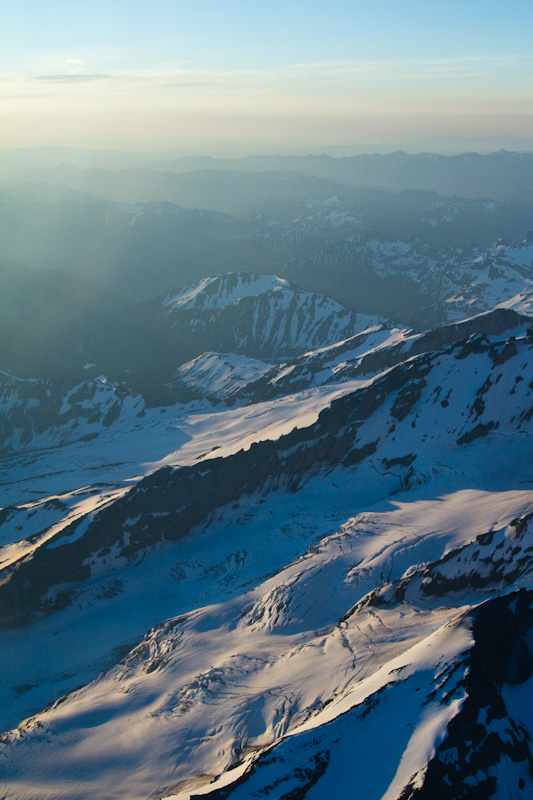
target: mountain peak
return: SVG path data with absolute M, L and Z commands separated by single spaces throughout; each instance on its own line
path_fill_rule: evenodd
M 243 297 L 255 297 L 272 292 L 280 292 L 284 290 L 299 291 L 288 280 L 280 278 L 274 275 L 263 275 L 242 271 L 237 271 L 220 275 L 204 278 L 193 285 L 167 294 L 162 304 L 163 308 L 180 308 L 184 309 L 201 308 L 220 308 L 238 303 Z

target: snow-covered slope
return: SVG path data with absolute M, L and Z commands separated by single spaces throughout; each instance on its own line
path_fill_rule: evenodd
M 0 586 L 3 729 L 3 790 L 6 798 L 126 798 L 210 796 L 323 798 L 352 791 L 355 770 L 365 800 L 450 796 L 446 787 L 462 785 L 452 796 L 471 797 L 531 788 L 528 697 L 531 669 L 533 464 L 530 451 L 533 431 L 532 328 L 505 310 L 470 323 L 450 337 L 446 331 L 422 335 L 373 328 L 343 344 L 345 361 L 356 368 L 382 348 L 404 354 L 364 374 L 251 406 L 213 409 L 207 404 L 146 409 L 143 420 L 117 418 L 99 437 L 9 459 L 2 528 L 5 532 Z M 229 363 L 246 380 L 250 363 Z M 220 359 L 205 355 L 205 367 L 219 368 Z M 383 747 L 383 730 L 390 731 L 390 746 Z M 506 643 L 495 654 L 491 641 Z
M 322 295 L 302 291 L 285 279 L 245 272 L 235 272 L 202 280 L 198 284 L 167 295 L 162 301 L 160 314 L 169 331 L 181 348 L 197 355 L 207 351 L 235 353 L 258 359 L 281 358 L 319 347 L 328 346 L 382 322 L 380 318 L 357 313 Z
M 96 436 L 114 423 L 142 419 L 145 415 L 145 403 L 142 397 L 135 395 L 125 386 L 112 381 L 103 376 L 82 381 L 66 380 L 19 379 L 2 373 L 0 377 L 0 452 L 6 452 L 56 446 L 69 441 L 84 441 Z
M 456 259 L 446 276 L 447 281 L 453 286 L 454 292 L 444 299 L 455 318 L 462 317 L 490 308 L 504 307 L 514 309 L 518 312 L 533 316 L 533 242 L 529 238 L 518 244 L 501 240 L 470 263 Z
M 245 298 L 255 298 L 270 292 L 283 292 L 291 287 L 289 282 L 272 276 L 241 272 L 204 279 L 194 286 L 184 288 L 176 293 L 169 294 L 162 303 L 163 308 L 168 310 L 187 309 L 193 308 L 198 311 L 213 309 L 219 309 L 239 303 Z
M 287 233 L 274 229 L 264 238 L 278 255 L 274 262 L 276 271 L 305 286 L 311 280 L 320 290 L 336 296 L 344 290 L 345 301 L 363 309 L 377 309 L 387 317 L 419 327 L 433 326 L 485 312 L 503 303 L 521 313 L 532 313 L 533 252 L 529 237 L 518 243 L 500 239 L 489 248 L 436 246 L 420 238 L 397 239 L 364 230 L 339 239 L 303 243 L 287 242 Z
M 256 381 L 272 369 L 272 364 L 232 353 L 226 354 L 208 352 L 181 366 L 176 373 L 171 386 L 183 387 L 201 396 L 216 399 L 228 399 L 239 393 L 244 388 Z
M 533 717 L 529 711 L 533 676 L 533 326 L 526 315 L 532 303 L 532 244 L 501 241 L 487 252 L 436 247 L 416 238 L 401 240 L 366 232 L 340 201 L 307 202 L 308 216 L 286 221 L 263 219 L 245 245 L 277 256 L 282 272 L 372 295 L 381 286 L 398 312 L 396 322 L 360 314 L 324 295 L 303 291 L 286 278 L 238 271 L 201 280 L 140 307 L 138 323 L 158 332 L 141 360 L 131 356 L 123 370 L 147 397 L 88 369 L 86 379 L 40 380 L 2 376 L 0 554 L 0 779 L 5 800 L 188 799 L 193 796 L 316 800 L 358 792 L 366 800 L 507 797 L 533 790 Z M 197 213 L 151 207 L 112 207 L 109 225 L 137 230 L 149 218 L 203 226 Z M 153 400 L 165 380 L 197 400 L 158 406 Z M 442 326 L 422 331 L 402 326 L 404 303 Z M 234 222 L 217 215 L 218 235 L 233 248 Z M 432 209 L 443 226 L 452 206 Z
M 373 270 L 382 277 L 402 276 L 417 285 L 421 291 L 426 306 L 433 309 L 436 316 L 449 321 L 462 319 L 499 307 L 513 308 L 519 313 L 533 315 L 533 243 L 527 238 L 518 244 L 507 240 L 498 240 L 492 247 L 482 250 L 475 248 L 467 251 L 460 249 L 435 251 L 419 240 L 387 243 L 379 239 L 365 242 L 365 249 L 372 260 Z
M 509 309 L 498 309 L 492 312 L 423 333 L 403 328 L 390 328 L 383 324 L 374 326 L 346 340 L 331 346 L 306 353 L 293 360 L 274 367 L 236 392 L 237 399 L 269 399 L 278 395 L 298 391 L 315 386 L 344 382 L 357 377 L 364 378 L 377 374 L 413 356 L 460 341 L 477 333 L 483 333 L 489 336 L 511 335 L 523 329 L 530 321 L 528 317 L 522 316 Z

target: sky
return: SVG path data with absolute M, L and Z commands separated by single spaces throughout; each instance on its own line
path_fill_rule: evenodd
M 533 149 L 533 4 L 532 0 L 443 0 L 439 3 L 417 0 L 319 0 L 269 0 L 142 0 L 46 0 L 0 0 L 2 27 L 0 54 L 0 147 L 48 145 L 118 148 L 147 148 L 204 152 L 260 152 L 349 146 L 383 150 L 402 145 L 407 149 L 433 142 L 444 152 L 472 142 L 472 149 Z

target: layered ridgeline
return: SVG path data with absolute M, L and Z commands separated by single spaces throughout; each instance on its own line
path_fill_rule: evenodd
M 328 183 L 342 186 L 346 190 L 363 187 L 398 192 L 407 189 L 432 190 L 446 196 L 456 195 L 468 198 L 492 198 L 499 201 L 531 198 L 531 182 L 533 175 L 533 157 L 531 153 L 520 153 L 501 150 L 487 155 L 469 153 L 453 156 L 425 153 L 410 155 L 401 151 L 385 155 L 373 154 L 337 158 L 325 155 L 292 156 L 274 155 L 231 159 L 201 158 L 183 158 L 165 162 L 159 161 L 122 169 L 82 168 L 74 166 L 71 153 L 58 159 L 56 167 L 19 171 L 19 176 L 11 178 L 11 183 L 19 184 L 24 180 L 67 185 L 79 191 L 88 191 L 99 196 L 130 199 L 152 192 L 155 199 L 167 198 L 169 193 L 178 192 L 206 202 L 206 197 L 235 204 L 235 199 L 228 195 L 242 192 L 241 203 L 250 203 L 255 194 L 280 196 L 279 183 L 285 182 L 285 196 L 292 197 Z
M 171 386 L 191 391 L 212 400 L 220 398 L 234 402 L 255 402 L 314 387 L 341 383 L 357 377 L 368 378 L 416 355 L 463 340 L 476 333 L 493 335 L 511 331 L 530 322 L 530 318 L 519 314 L 510 309 L 501 308 L 477 317 L 422 333 L 384 323 L 372 325 L 359 333 L 333 345 L 309 351 L 297 357 L 275 365 L 255 360 L 243 360 L 231 354 L 208 353 L 181 366 Z
M 232 352 L 255 358 L 283 358 L 310 350 L 329 346 L 386 321 L 379 318 L 357 313 L 323 295 L 305 292 L 285 279 L 242 272 L 234 273 L 204 279 L 194 286 L 168 294 L 162 301 L 159 313 L 168 331 L 182 350 L 188 349 L 196 355 L 207 351 Z
M 139 312 L 128 312 L 125 325 L 111 314 L 111 303 L 100 305 L 99 296 L 84 293 L 82 308 L 69 295 L 65 326 L 59 318 L 51 343 L 37 323 L 32 330 L 31 305 L 24 296 L 22 307 L 27 316 L 17 316 L 15 328 L 23 321 L 23 345 L 31 360 L 24 363 L 25 378 L 0 373 L 1 416 L 0 421 L 0 449 L 4 451 L 40 448 L 71 442 L 86 442 L 103 435 L 112 439 L 118 426 L 136 430 L 146 426 L 156 407 L 189 400 L 221 401 L 242 405 L 321 386 L 339 384 L 357 377 L 365 379 L 418 354 L 461 340 L 477 332 L 495 336 L 527 322 L 526 317 L 506 308 L 423 333 L 395 325 L 382 318 L 357 313 L 323 295 L 305 292 L 285 279 L 240 272 L 205 279 L 192 286 L 175 291 L 142 306 Z M 51 316 L 66 295 L 64 290 L 58 294 L 43 295 L 41 317 Z M 40 370 L 47 377 L 25 377 L 32 368 Z M 53 275 L 52 287 L 58 284 L 58 275 Z M 7 348 L 7 367 L 13 367 Z M 56 341 L 61 333 L 66 339 L 60 344 Z M 105 341 L 105 330 L 109 331 L 111 340 Z M 26 292 L 29 280 L 21 284 Z
M 291 271 L 299 277 L 297 282 L 242 270 L 202 279 L 189 287 L 171 290 L 150 301 L 137 303 L 73 273 L 32 269 L 0 260 L 0 329 L 4 343 L 0 356 L 0 370 L 23 378 L 78 377 L 102 374 L 120 380 L 150 373 L 150 380 L 138 383 L 138 389 L 168 381 L 180 365 L 207 352 L 233 352 L 252 358 L 278 360 L 320 347 L 329 346 L 383 322 L 383 315 L 361 313 L 368 305 L 369 294 L 374 294 L 373 306 L 396 311 L 390 327 L 405 328 L 405 321 L 416 316 L 419 330 L 456 321 L 500 307 L 528 315 L 533 297 L 533 246 L 527 238 L 520 245 L 502 241 L 485 252 L 438 258 L 422 242 L 390 242 L 364 235 L 336 243 L 306 263 L 292 257 Z M 304 292 L 300 283 L 346 284 L 347 290 L 341 293 L 342 304 L 319 292 Z M 277 232 L 267 234 L 277 240 Z
M 484 314 L 430 331 L 416 332 L 381 318 L 361 316 L 329 299 L 301 291 L 284 279 L 235 273 L 171 292 L 144 308 L 164 329 L 170 352 L 198 347 L 191 361 L 175 361 L 170 381 L 197 399 L 158 407 L 115 379 L 98 375 L 58 388 L 56 381 L 4 377 L 5 398 L 12 397 L 5 437 L 0 598 L 2 764 L 5 798 L 180 798 L 326 797 L 358 791 L 368 800 L 438 797 L 503 797 L 533 789 L 531 736 L 532 520 L 533 331 L 531 320 L 510 308 L 494 308 L 494 293 L 477 291 Z M 529 292 L 527 264 L 512 297 Z M 47 395 L 55 405 L 48 418 L 43 410 Z M 500 279 L 486 267 L 486 284 Z
M 227 350 L 252 357 L 272 357 L 276 360 L 311 349 L 332 344 L 383 320 L 356 312 L 324 295 L 304 291 L 285 279 L 242 272 L 230 273 L 201 281 L 193 286 L 178 289 L 145 303 L 129 304 L 87 282 L 59 272 L 44 273 L 0 263 L 0 287 L 6 291 L 0 297 L 1 322 L 0 329 L 6 340 L 6 346 L 0 354 L 0 370 L 26 378 L 70 378 L 103 373 L 121 379 L 150 373 L 154 380 L 162 380 L 184 362 L 209 350 L 220 352 Z
M 71 442 L 89 441 L 112 426 L 126 422 L 131 425 L 134 420 L 140 421 L 146 416 L 145 401 L 142 397 L 133 393 L 126 385 L 114 382 L 104 376 L 84 380 L 22 379 L 4 373 L 0 375 L 0 396 L 2 408 L 0 419 L 0 452 L 7 453 L 45 447 L 52 447 Z
M 4 300 L 6 315 L 2 322 L 7 340 L 12 342 L 0 357 L 0 394 L 2 405 L 0 420 L 0 451 L 52 446 L 71 441 L 83 442 L 107 432 L 112 422 L 134 427 L 146 427 L 146 407 L 174 404 L 177 399 L 216 398 L 224 394 L 231 395 L 285 360 L 370 332 L 387 339 L 390 326 L 381 318 L 360 314 L 323 295 L 303 291 L 285 279 L 248 273 L 234 273 L 205 279 L 192 286 L 174 291 L 147 304 L 113 314 L 112 298 L 101 302 L 100 293 L 74 281 L 62 283 L 60 274 L 41 275 L 37 285 L 42 290 L 39 304 L 30 292 L 34 272 L 10 268 L 0 278 L 10 290 Z M 22 377 L 11 374 L 17 363 L 22 370 Z M 43 319 L 54 329 L 49 338 Z
M 287 175 L 213 172 L 218 181 L 231 181 L 217 190 L 222 198 L 235 197 L 234 184 L 240 180 L 244 194 L 257 185 L 256 205 L 247 201 L 245 218 L 215 210 L 199 197 L 190 201 L 204 204 L 203 208 L 183 208 L 171 202 L 115 203 L 78 194 L 62 186 L 27 186 L 0 196 L 0 257 L 48 271 L 59 270 L 95 284 L 102 293 L 102 307 L 109 292 L 130 303 L 167 293 L 175 287 L 191 285 L 206 277 L 239 270 L 280 275 L 306 290 L 323 293 L 359 311 L 395 318 L 396 322 L 423 329 L 484 311 L 503 301 L 518 303 L 531 302 L 531 244 L 526 237 L 533 218 L 533 200 L 497 202 L 489 198 L 469 199 L 441 196 L 429 191 L 407 191 L 396 194 L 344 187 L 326 182 L 319 193 L 315 184 L 303 184 Z M 488 297 L 487 287 L 496 287 L 493 272 L 501 272 L 496 291 Z M 262 194 L 265 184 L 273 190 L 271 199 Z M 285 196 L 289 186 L 299 187 L 293 196 Z M 110 180 L 117 180 L 117 173 L 109 173 Z M 516 298 L 525 289 L 527 298 Z

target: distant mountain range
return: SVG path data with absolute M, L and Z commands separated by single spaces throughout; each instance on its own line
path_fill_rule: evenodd
M 528 268 L 527 232 L 531 226 L 533 205 L 451 199 L 416 193 L 363 195 L 358 199 L 337 197 L 308 197 L 289 205 L 271 204 L 271 215 L 257 214 L 246 220 L 207 210 L 183 209 L 171 203 L 158 202 L 124 205 L 76 197 L 56 188 L 51 197 L 40 192 L 17 197 L 4 195 L 0 202 L 0 255 L 3 259 L 41 269 L 64 271 L 113 293 L 117 306 L 160 295 L 178 286 L 190 285 L 202 278 L 239 270 L 280 275 L 307 290 L 326 294 L 358 311 L 386 316 L 419 328 L 445 323 L 451 316 L 441 303 L 453 296 L 456 313 L 463 316 L 492 307 L 494 301 L 460 300 L 463 284 L 476 284 L 478 293 L 486 291 L 473 273 L 491 262 L 502 275 L 497 291 L 502 291 L 501 301 L 510 300 Z M 484 244 L 471 244 L 476 237 Z
M 231 353 L 263 360 L 297 357 L 300 353 L 336 344 L 374 326 L 400 329 L 413 321 L 442 325 L 499 307 L 529 315 L 533 304 L 532 245 L 527 239 L 519 245 L 504 241 L 475 258 L 458 253 L 439 262 L 430 259 L 430 251 L 418 242 L 392 242 L 360 237 L 328 252 L 330 271 L 322 280 L 319 273 L 307 273 L 307 282 L 341 287 L 343 278 L 353 286 L 346 296 L 360 295 L 362 307 L 374 304 L 377 312 L 405 303 L 388 323 L 385 314 L 360 314 L 320 293 L 306 292 L 286 279 L 240 271 L 212 277 L 143 303 L 134 303 L 69 273 L 37 271 L 4 262 L 0 267 L 0 327 L 5 344 L 0 356 L 0 369 L 20 377 L 74 377 L 102 373 L 135 383 L 138 390 L 161 399 L 160 391 L 179 366 L 207 352 Z M 291 264 L 291 274 L 304 274 L 306 264 Z M 371 290 L 383 292 L 381 297 L 373 298 Z M 327 257 L 322 251 L 321 264 Z
M 228 172 L 229 186 L 240 180 L 239 173 L 249 173 L 250 188 L 261 182 L 263 191 L 268 194 L 270 183 L 279 181 L 278 173 L 286 173 L 288 180 L 286 190 L 289 196 L 303 186 L 319 188 L 321 180 L 347 187 L 379 189 L 394 192 L 410 189 L 431 190 L 448 197 L 455 195 L 466 198 L 491 198 L 497 201 L 532 199 L 533 153 L 518 153 L 501 150 L 488 155 L 472 153 L 450 156 L 427 153 L 409 155 L 402 151 L 384 155 L 373 154 L 338 157 L 323 155 L 295 156 L 253 156 L 235 159 L 197 158 L 182 158 L 169 161 L 152 161 L 125 169 L 116 169 L 114 173 L 98 168 L 81 168 L 67 165 L 26 173 L 29 179 L 70 185 L 77 184 L 76 188 L 93 193 L 88 187 L 100 187 L 96 194 L 113 200 L 109 192 L 131 192 L 135 183 L 144 193 L 152 192 L 157 184 L 159 193 L 155 199 L 169 199 L 164 191 L 179 191 L 178 186 L 202 193 L 208 185 L 217 186 L 215 172 Z M 160 172 L 158 185 L 154 171 Z M 302 184 L 294 178 L 300 174 Z M 138 198 L 147 201 L 148 197 Z

